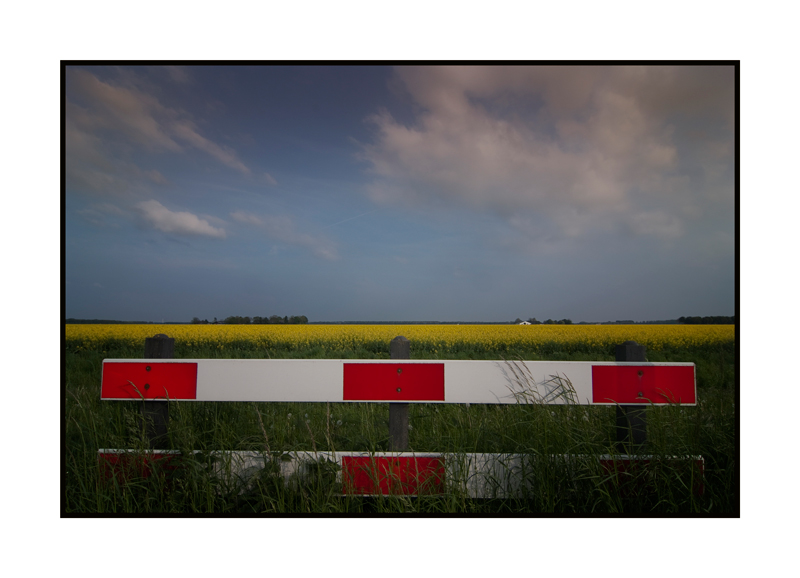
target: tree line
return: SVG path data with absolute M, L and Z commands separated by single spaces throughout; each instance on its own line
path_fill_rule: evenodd
M 228 317 L 223 320 L 217 320 L 216 316 L 210 323 L 207 319 L 202 320 L 196 317 L 193 318 L 191 322 L 193 324 L 258 324 L 304 324 L 308 323 L 308 319 L 305 315 L 295 316 L 287 316 L 281 317 L 277 315 L 273 315 L 268 317 L 264 317 L 232 316 Z
M 599 324 L 623 324 L 627 325 L 652 323 L 661 324 L 736 324 L 735 316 L 706 316 L 704 317 L 694 316 L 692 317 L 681 317 L 678 319 L 655 321 L 636 322 L 633 320 L 621 320 L 604 322 Z M 535 318 L 530 318 L 525 321 L 533 325 L 544 324 L 554 324 L 573 325 L 572 320 L 568 319 L 555 320 L 551 319 L 544 321 L 540 321 Z M 517 318 L 513 323 L 518 324 L 523 323 L 523 319 Z M 586 322 L 580 322 L 581 325 Z
M 545 321 L 539 321 L 535 318 L 530 318 L 526 321 L 532 325 L 541 324 L 560 324 L 569 325 L 573 324 L 572 320 L 568 319 L 555 320 L 549 319 Z M 518 318 L 513 322 L 518 325 L 524 321 Z
M 696 316 L 692 317 L 679 317 L 678 322 L 682 324 L 735 324 L 735 316 L 709 316 L 701 317 Z

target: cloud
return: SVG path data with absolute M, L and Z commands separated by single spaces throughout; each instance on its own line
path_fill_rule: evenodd
M 177 66 L 170 65 L 161 67 L 168 73 L 170 79 L 177 83 L 182 84 L 190 83 L 192 80 L 187 67 L 183 66 Z
M 198 149 L 202 150 L 224 164 L 245 174 L 250 174 L 250 169 L 243 164 L 238 158 L 236 152 L 232 148 L 222 145 L 218 145 L 204 137 L 199 133 L 195 124 L 191 121 L 180 121 L 171 125 L 171 131 L 175 134 L 182 140 Z
M 268 238 L 288 245 L 300 247 L 310 250 L 316 256 L 326 260 L 339 260 L 339 254 L 332 242 L 322 236 L 315 236 L 298 231 L 295 222 L 291 217 L 284 215 L 268 215 L 258 216 L 240 211 L 230 213 L 231 218 L 238 222 L 256 226 L 262 229 Z
M 164 185 L 168 180 L 156 170 L 145 171 L 133 163 L 115 156 L 112 146 L 101 138 L 77 127 L 74 119 L 69 116 L 69 104 L 65 126 L 66 154 L 66 181 L 69 188 L 86 193 L 92 193 L 107 196 L 126 196 L 148 192 L 151 184 Z
M 133 158 L 137 152 L 183 154 L 189 149 L 195 149 L 203 152 L 222 164 L 245 175 L 252 174 L 234 149 L 217 143 L 202 134 L 188 112 L 166 106 L 157 98 L 139 89 L 134 78 L 129 75 L 126 80 L 115 83 L 103 80 L 83 69 L 67 68 L 66 143 L 67 182 L 70 187 L 85 192 L 108 194 L 126 194 L 148 192 L 148 184 L 165 184 L 168 180 L 155 169 L 141 169 Z
M 651 211 L 636 214 L 632 220 L 630 226 L 633 233 L 639 235 L 648 234 L 664 238 L 680 238 L 684 232 L 684 227 L 682 221 L 675 216 L 663 211 Z
M 263 221 L 258 217 L 254 215 L 249 214 L 242 211 L 231 212 L 230 215 L 234 220 L 244 223 L 259 226 L 263 225 Z
M 223 239 L 227 236 L 224 229 L 216 228 L 210 225 L 207 220 L 201 219 L 192 213 L 171 211 L 154 199 L 137 204 L 136 208 L 146 224 L 151 227 L 160 231 L 179 235 L 204 236 Z
M 144 175 L 156 184 L 165 185 L 169 183 L 168 179 L 157 170 L 153 169 L 146 171 L 144 171 Z
M 363 146 L 358 155 L 374 178 L 366 190 L 373 202 L 418 208 L 428 205 L 462 204 L 480 210 L 489 210 L 509 218 L 522 215 L 546 215 L 561 235 L 580 235 L 589 230 L 574 226 L 574 214 L 604 219 L 636 234 L 668 237 L 680 233 L 687 206 L 703 205 L 706 184 L 687 183 L 686 161 L 706 149 L 716 151 L 718 175 L 732 165 L 730 115 L 733 111 L 733 69 L 696 70 L 691 67 L 450 67 L 399 67 L 396 75 L 418 107 L 414 123 L 402 123 L 386 111 L 379 111 L 367 119 L 375 129 L 374 141 Z M 687 136 L 690 125 L 708 127 L 704 137 L 689 143 Z M 629 227 L 625 224 L 632 216 L 643 216 L 641 226 Z M 732 191 L 732 179 L 723 181 Z
M 272 186 L 277 186 L 277 182 L 275 178 L 271 175 L 269 173 L 265 172 L 262 177 L 263 181 Z
M 85 208 L 76 212 L 90 223 L 98 227 L 109 227 L 116 228 L 120 226 L 113 221 L 114 217 L 123 217 L 126 213 L 115 205 L 108 203 L 101 203 L 97 204 L 90 204 Z
M 81 124 L 87 129 L 112 131 L 124 135 L 129 141 L 151 150 L 181 151 L 182 147 L 169 134 L 169 117 L 177 114 L 162 105 L 157 99 L 135 89 L 116 86 L 102 81 L 88 71 L 77 69 L 68 71 L 70 94 L 87 105 L 81 112 Z

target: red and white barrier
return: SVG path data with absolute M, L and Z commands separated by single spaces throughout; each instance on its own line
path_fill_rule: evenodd
M 615 405 L 696 404 L 695 367 L 693 363 L 610 362 L 496 361 L 380 360 L 311 360 L 153 359 L 149 360 L 107 359 L 103 362 L 101 396 L 103 400 L 158 399 L 198 401 L 297 402 L 364 402 L 510 404 L 533 401 L 546 404 Z

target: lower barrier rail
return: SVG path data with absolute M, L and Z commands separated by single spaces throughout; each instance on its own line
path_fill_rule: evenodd
M 214 451 L 204 455 L 198 451 L 192 456 L 209 469 L 225 488 L 236 488 L 239 494 L 253 489 L 257 482 L 270 478 L 281 482 L 288 488 L 295 488 L 319 481 L 333 485 L 341 496 L 417 496 L 451 494 L 484 499 L 521 497 L 535 492 L 538 474 L 545 468 L 563 468 L 573 481 L 588 477 L 617 486 L 630 481 L 640 490 L 646 488 L 655 463 L 675 469 L 679 465 L 689 466 L 688 477 L 694 493 L 702 496 L 704 459 L 700 456 L 597 455 L 569 455 L 543 456 L 515 453 L 460 453 L 295 451 L 270 454 L 254 451 Z M 184 454 L 169 450 L 153 450 L 142 453 L 129 450 L 102 449 L 98 452 L 106 478 L 118 477 L 120 482 L 130 475 L 149 477 L 156 467 L 168 471 L 180 468 Z
M 100 449 L 97 454 L 107 475 L 125 471 L 147 476 L 157 461 L 160 467 L 177 467 L 188 456 L 166 448 L 170 401 L 259 402 L 389 402 L 389 449 L 386 453 L 342 451 L 301 452 L 210 452 L 207 457 L 215 475 L 227 483 L 238 482 L 245 488 L 266 473 L 291 485 L 308 480 L 313 472 L 325 471 L 328 480 L 350 496 L 434 494 L 457 491 L 474 498 L 505 497 L 530 491 L 538 472 L 555 464 L 570 471 L 590 471 L 602 480 L 614 482 L 647 478 L 640 473 L 659 464 L 689 463 L 693 490 L 702 494 L 703 457 L 699 456 L 646 456 L 647 407 L 674 404 L 696 405 L 695 364 L 646 362 L 645 347 L 630 341 L 617 346 L 615 362 L 483 361 L 411 360 L 409 340 L 399 336 L 390 342 L 390 360 L 248 360 L 172 359 L 175 340 L 161 334 L 145 339 L 145 360 L 104 359 L 101 382 L 101 400 L 141 400 L 150 451 Z M 574 456 L 540 456 L 528 454 L 444 453 L 408 452 L 408 405 L 412 403 L 589 405 L 616 406 L 618 455 Z

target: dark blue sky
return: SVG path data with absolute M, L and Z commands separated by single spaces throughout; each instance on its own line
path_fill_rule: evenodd
M 503 321 L 531 317 L 592 321 L 665 319 L 688 315 L 732 315 L 734 311 L 734 67 L 430 67 L 336 66 L 94 67 L 72 66 L 67 68 L 66 137 L 66 317 L 170 321 L 231 316 L 307 315 L 311 321 L 372 320 Z

